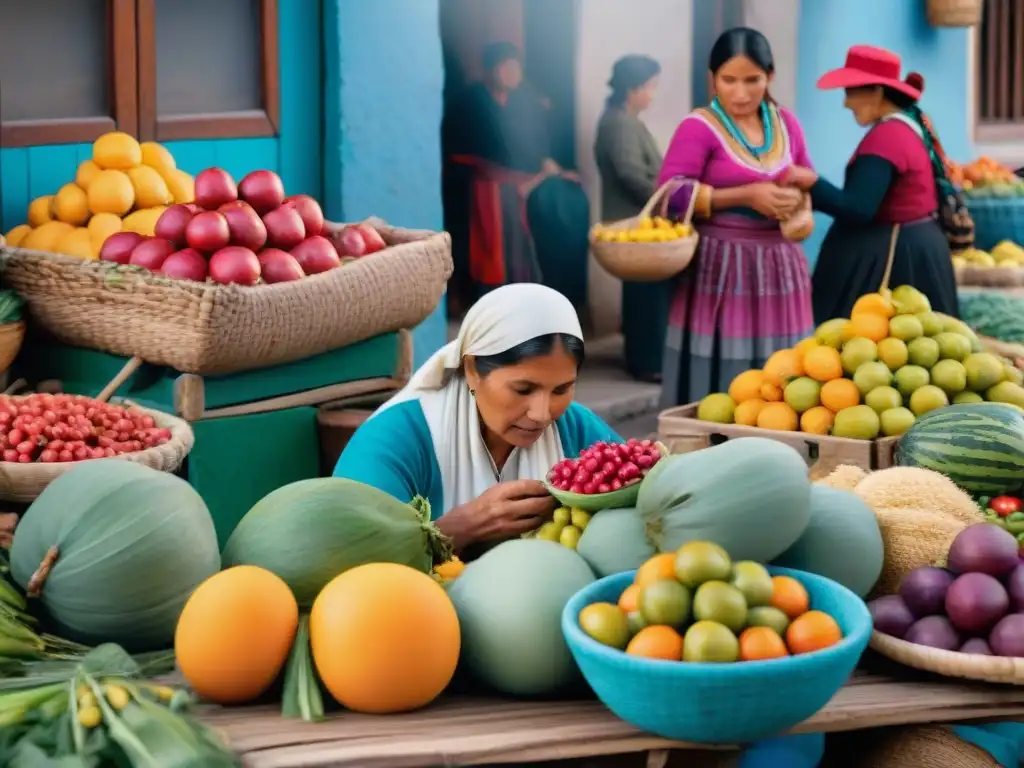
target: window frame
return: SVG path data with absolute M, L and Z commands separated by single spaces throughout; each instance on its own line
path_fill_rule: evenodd
M 0 147 L 15 148 L 48 145 L 87 143 L 110 131 L 121 130 L 141 140 L 224 139 L 277 136 L 280 124 L 280 94 L 278 0 L 259 0 L 261 69 L 260 73 L 262 109 L 204 114 L 158 117 L 156 105 L 155 0 L 108 0 L 106 20 L 110 31 L 107 79 L 111 97 L 110 116 L 87 118 L 6 121 L 0 122 Z
M 35 120 L 0 121 L 0 147 L 11 148 L 56 144 L 88 143 L 109 131 L 119 130 L 135 134 L 138 128 L 136 104 L 137 82 L 136 51 L 136 0 L 108 0 L 106 21 L 110 32 L 107 75 L 111 99 L 110 116 Z
M 1010 30 L 1009 18 L 1003 18 L 1003 5 L 997 0 L 986 0 L 984 10 L 985 16 L 990 22 L 988 40 L 983 39 L 982 24 L 974 29 L 974 91 L 973 106 L 975 139 L 980 142 L 996 142 L 1018 141 L 1024 139 L 1024 87 L 1017 88 L 1011 94 L 1008 82 L 1001 88 L 989 88 L 986 94 L 986 84 L 996 79 L 998 56 L 983 57 L 983 52 L 1002 52 L 993 37 L 999 33 L 990 30 L 1007 30 L 1006 35 L 1015 34 L 1014 45 L 1018 51 L 1024 51 L 1024 23 L 1018 23 L 1016 30 Z M 981 112 L 985 99 L 996 99 L 1001 105 L 1004 99 L 1011 100 L 1005 107 L 1020 117 L 1010 120 L 998 120 L 985 117 Z M 1024 83 L 1024 57 L 1018 56 L 1011 64 L 1018 82 Z M 1024 2 L 1020 0 L 1010 0 L 1019 4 L 1018 14 L 1024 12 Z
M 262 109 L 201 114 L 159 116 L 157 110 L 156 53 L 156 0 L 137 0 L 138 120 L 138 139 L 143 140 L 170 141 L 175 140 L 262 137 L 272 137 L 278 135 L 280 122 L 280 97 L 278 31 L 278 0 L 259 0 L 261 68 L 260 72 Z

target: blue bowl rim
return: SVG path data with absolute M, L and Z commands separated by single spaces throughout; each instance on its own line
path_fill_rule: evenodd
M 768 660 L 748 661 L 726 664 L 710 662 L 682 662 L 625 655 L 623 651 L 606 646 L 593 639 L 579 627 L 578 614 L 589 601 L 589 595 L 603 585 L 622 582 L 624 589 L 635 577 L 636 570 L 607 576 L 594 582 L 576 593 L 563 608 L 562 620 L 563 633 L 570 647 L 579 646 L 580 650 L 603 661 L 618 663 L 628 660 L 630 664 L 644 665 L 653 670 L 661 670 L 676 677 L 702 676 L 710 669 L 739 678 L 753 676 L 769 671 L 783 671 L 787 665 L 803 666 L 810 663 L 827 664 L 831 661 L 839 662 L 850 651 L 860 647 L 860 656 L 868 644 L 873 629 L 872 618 L 867 606 L 861 598 L 844 586 L 828 578 L 809 572 L 768 565 L 771 575 L 785 575 L 798 579 L 802 583 L 813 582 L 837 592 L 854 606 L 854 611 L 860 615 L 860 621 L 856 621 L 854 629 L 837 644 L 815 652 Z

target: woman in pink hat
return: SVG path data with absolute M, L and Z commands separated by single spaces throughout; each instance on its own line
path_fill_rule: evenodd
M 895 225 L 899 229 L 889 286 L 911 284 L 927 296 L 934 310 L 957 316 L 956 284 L 951 259 L 951 242 L 965 248 L 973 242 L 973 226 L 946 175 L 943 152 L 932 127 L 917 105 L 925 81 L 917 72 L 900 79 L 901 60 L 894 53 L 870 46 L 854 46 L 848 50 L 845 67 L 828 72 L 818 80 L 819 89 L 845 89 L 845 105 L 859 125 L 870 127 L 848 163 L 843 187 L 836 187 L 805 166 L 792 169 L 788 181 L 810 193 L 814 208 L 835 218 L 822 245 L 813 278 L 812 298 L 816 323 L 848 315 L 858 297 L 877 290 L 883 279 Z

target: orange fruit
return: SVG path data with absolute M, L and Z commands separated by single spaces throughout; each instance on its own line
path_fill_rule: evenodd
M 676 578 L 675 567 L 675 553 L 662 553 L 649 558 L 637 571 L 634 582 L 640 588 L 656 581 Z
M 771 382 L 765 381 L 761 388 L 760 395 L 763 400 L 767 402 L 779 402 L 783 400 L 784 393 L 782 387 L 779 385 Z
M 826 435 L 830 432 L 834 419 L 834 414 L 827 408 L 823 406 L 816 406 L 804 412 L 800 418 L 800 427 L 801 431 L 811 434 Z
M 728 393 L 736 403 L 740 403 L 757 398 L 759 398 L 761 386 L 764 380 L 764 375 L 760 369 L 752 369 L 739 374 L 732 381 L 729 386 Z
M 807 352 L 803 359 L 804 368 L 806 375 L 820 382 L 825 382 L 840 378 L 843 374 L 843 367 L 839 351 L 829 346 L 819 346 Z
M 739 657 L 741 661 L 750 661 L 772 659 L 788 656 L 789 652 L 784 641 L 776 631 L 766 626 L 752 626 L 744 630 L 738 638 L 740 653 Z
M 805 359 L 807 354 L 812 350 L 818 347 L 820 342 L 813 336 L 804 339 L 794 346 L 794 350 L 800 355 L 801 359 Z
M 878 315 L 887 319 L 891 318 L 897 313 L 890 299 L 877 292 L 863 295 L 855 302 L 850 315 L 865 313 Z
M 750 426 L 756 426 L 759 413 L 766 404 L 764 400 L 759 397 L 744 401 L 737 406 L 734 413 L 734 423 L 739 425 Z
M 826 382 L 822 387 L 820 393 L 820 403 L 834 413 L 845 408 L 852 407 L 860 404 L 861 397 L 860 390 L 853 381 L 848 379 L 838 378 Z
M 796 431 L 799 425 L 797 413 L 792 407 L 783 402 L 773 402 L 765 405 L 759 412 L 756 425 L 761 428 L 782 431 Z
M 793 577 L 779 575 L 772 577 L 773 590 L 770 605 L 782 611 L 792 620 L 807 612 L 809 608 L 809 596 L 803 585 Z
M 785 384 L 787 380 L 803 375 L 804 371 L 801 356 L 795 349 L 784 349 L 773 353 L 768 359 L 763 369 L 765 380 L 780 386 Z
M 682 661 L 683 637 L 672 628 L 664 625 L 653 625 L 641 629 L 630 641 L 626 648 L 627 654 L 641 657 L 674 661 Z
M 850 320 L 854 336 L 868 338 L 876 343 L 889 336 L 889 319 L 883 315 L 867 312 L 853 313 Z
M 792 621 L 786 632 L 786 641 L 791 653 L 798 654 L 814 652 L 834 645 L 842 639 L 841 629 L 833 617 L 821 611 L 808 611 Z
M 623 591 L 617 603 L 619 608 L 626 613 L 631 613 L 638 610 L 638 603 L 639 597 L 642 587 L 638 584 L 632 584 Z

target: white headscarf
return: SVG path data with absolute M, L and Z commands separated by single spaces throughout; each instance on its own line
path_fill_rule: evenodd
M 498 354 L 536 337 L 554 334 L 566 334 L 582 339 L 582 330 L 575 308 L 561 293 L 540 284 L 518 283 L 500 287 L 484 295 L 466 314 L 456 339 L 442 348 L 414 373 L 407 385 L 381 407 L 377 412 L 411 399 L 420 401 L 430 431 L 443 482 L 444 512 L 478 497 L 496 483 L 492 459 L 483 440 L 476 403 L 463 377 L 454 375 L 466 355 L 483 356 Z M 532 446 L 525 449 L 514 448 L 500 474 L 500 480 L 543 479 L 548 470 L 564 456 L 557 427 L 552 423 Z

